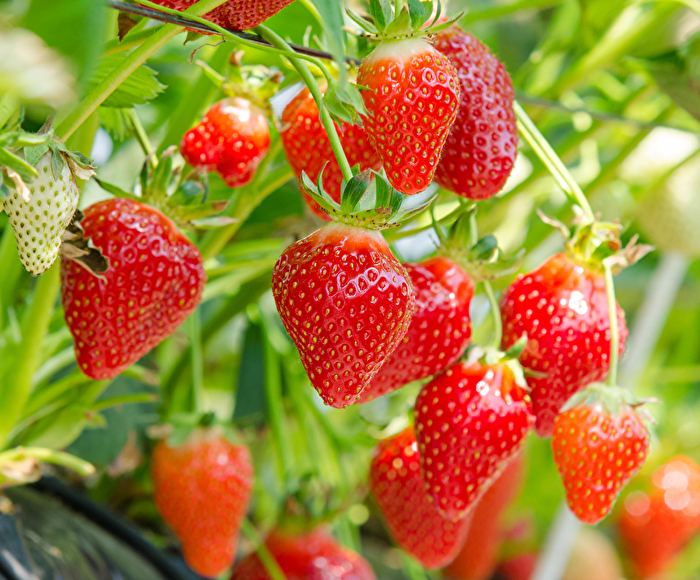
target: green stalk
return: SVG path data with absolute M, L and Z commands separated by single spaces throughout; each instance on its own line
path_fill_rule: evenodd
M 610 264 L 604 259 L 603 264 L 605 272 L 605 277 L 606 291 L 609 311 L 610 329 L 611 334 L 610 345 L 610 357 L 609 372 L 607 380 L 607 384 L 612 387 L 617 385 L 618 358 L 619 338 L 619 332 L 617 316 L 617 309 L 612 269 Z
M 127 111 L 127 116 L 134 132 L 134 135 L 140 146 L 144 154 L 148 157 L 154 150 L 147 133 L 144 128 L 135 110 L 133 108 Z M 150 161 L 154 166 L 158 163 L 155 158 Z
M 487 295 L 491 309 L 491 313 L 494 325 L 494 336 L 492 346 L 497 349 L 500 349 L 502 338 L 502 323 L 500 311 L 500 308 L 490 281 L 486 280 L 483 283 L 485 291 Z
M 290 61 L 302 78 L 312 95 L 320 112 L 320 116 L 328 136 L 345 181 L 349 181 L 353 177 L 352 170 L 346 157 L 334 123 L 327 109 L 323 103 L 323 96 L 316 80 L 309 70 L 307 65 L 296 56 L 289 56 Z M 261 25 L 254 29 L 260 36 L 272 44 L 294 54 L 292 49 L 284 40 L 271 30 Z M 320 63 L 322 72 L 326 70 L 324 64 Z
M 5 318 L 7 311 L 15 302 L 15 289 L 19 278 L 22 272 L 22 265 L 18 258 L 17 253 L 15 240 L 12 228 L 8 223 L 4 230 L 0 244 L 0 271 L 2 271 L 2 284 L 0 284 L 0 331 L 4 326 Z
M 92 474 L 96 471 L 93 465 L 75 456 L 62 452 L 43 448 L 27 447 L 18 447 L 1 453 L 0 454 L 0 465 L 4 464 L 8 462 L 17 461 L 30 457 L 45 462 L 63 466 L 68 468 L 83 476 L 87 476 Z
M 275 559 L 267 548 L 264 542 L 251 522 L 247 518 L 242 521 L 241 529 L 242 533 L 255 545 L 257 555 L 271 579 L 272 580 L 286 580 L 286 576 Z
M 147 393 L 134 393 L 134 394 L 111 397 L 97 401 L 96 403 L 92 405 L 91 410 L 97 412 L 116 406 L 128 404 L 145 403 L 152 403 L 157 399 L 154 395 Z
M 21 342 L 12 349 L 9 360 L 4 361 L 10 367 L 0 368 L 0 399 L 3 403 L 0 407 L 0 444 L 4 445 L 7 435 L 20 416 L 31 391 L 33 375 L 40 363 L 42 342 L 47 333 L 58 294 L 60 273 L 59 264 L 57 262 L 38 279 L 32 299 L 21 325 Z
M 190 411 L 199 412 L 203 411 L 203 395 L 204 387 L 203 383 L 204 371 L 201 326 L 200 310 L 196 309 L 189 318 L 189 333 L 191 348 L 192 389 L 190 404 L 191 406 Z
M 594 221 L 594 214 L 583 192 L 564 164 L 518 102 L 514 102 L 514 107 L 520 132 L 533 150 L 548 169 L 556 181 L 572 202 L 580 206 L 589 222 Z
M 112 92 L 155 52 L 182 31 L 182 27 L 168 24 L 157 31 L 140 46 L 125 58 L 112 72 L 93 88 L 83 101 L 56 127 L 56 134 L 63 142 L 67 139 Z M 227 0 L 200 0 L 184 12 L 191 16 L 195 16 L 207 13 Z

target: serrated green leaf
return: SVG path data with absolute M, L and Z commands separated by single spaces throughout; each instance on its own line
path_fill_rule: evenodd
M 123 142 L 133 134 L 133 129 L 127 114 L 130 109 L 107 107 L 99 107 L 98 110 L 102 126 L 115 140 Z
M 157 73 L 145 65 L 141 65 L 102 103 L 102 107 L 130 108 L 135 105 L 144 104 L 154 98 L 166 88 L 156 79 Z M 91 85 L 94 86 L 108 76 L 118 66 L 127 58 L 122 54 L 114 54 L 102 58 L 93 76 Z

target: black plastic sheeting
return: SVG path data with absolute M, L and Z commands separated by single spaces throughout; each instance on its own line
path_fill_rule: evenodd
M 48 478 L 30 486 L 12 488 L 5 491 L 17 510 L 11 515 L 0 515 L 0 580 L 200 580 L 184 564 L 181 559 L 172 557 L 148 543 L 134 526 L 54 479 Z

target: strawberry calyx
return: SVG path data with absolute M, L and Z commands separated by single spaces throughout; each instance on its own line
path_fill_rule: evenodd
M 478 363 L 484 366 L 500 366 L 505 367 L 512 376 L 514 384 L 515 384 L 529 393 L 529 388 L 525 378 L 525 373 L 523 368 L 518 360 L 518 357 L 527 344 L 527 337 L 523 335 L 508 351 L 504 352 L 494 347 L 484 347 L 474 344 L 470 345 L 462 358 L 468 366 Z M 508 381 L 504 381 L 505 386 Z
M 228 424 L 216 419 L 214 413 L 176 413 L 169 418 L 167 423 L 151 426 L 148 431 L 149 438 L 160 440 L 165 440 L 170 447 L 178 447 L 188 444 L 194 444 L 198 442 L 222 438 L 235 445 L 242 445 L 242 437 Z
M 441 18 L 442 6 L 440 0 L 402 0 L 401 7 L 398 12 L 392 0 L 377 0 L 369 3 L 369 15 L 361 16 L 356 14 L 346 7 L 347 15 L 365 32 L 363 36 L 384 41 L 393 41 L 416 37 L 427 37 L 449 27 L 461 17 L 461 13 L 449 20 Z
M 241 62 L 243 51 L 232 53 L 230 61 L 232 66 L 228 77 L 222 75 L 201 60 L 194 61 L 212 82 L 216 86 L 228 97 L 241 97 L 251 102 L 254 106 L 263 111 L 268 119 L 272 119 L 272 109 L 269 101 L 277 92 L 283 79 L 283 73 L 273 71 L 261 65 L 243 66 Z
M 518 269 L 522 261 L 524 254 L 523 249 L 512 256 L 506 257 L 498 245 L 498 241 L 495 236 L 489 234 L 480 239 L 474 240 L 476 229 L 475 221 L 476 207 L 473 203 L 468 210 L 456 219 L 446 236 L 443 230 L 435 221 L 433 216 L 434 229 L 440 242 L 438 254 L 448 258 L 459 264 L 470 276 L 476 282 L 482 282 L 511 274 Z
M 640 417 L 647 427 L 655 423 L 654 418 L 643 405 L 658 401 L 650 399 L 639 399 L 634 396 L 629 389 L 617 386 L 612 386 L 599 382 L 590 383 L 585 389 L 573 394 L 559 412 L 560 414 L 579 406 L 585 406 L 593 408 L 597 411 L 612 417 L 617 417 L 625 413 L 633 411 Z
M 398 226 L 428 208 L 437 194 L 425 193 L 409 197 L 402 194 L 389 184 L 384 174 L 371 169 L 367 169 L 354 175 L 352 179 L 344 184 L 339 204 L 323 189 L 323 169 L 319 173 L 318 180 L 315 184 L 304 171 L 301 179 L 304 190 L 333 221 L 371 230 L 380 230 Z M 356 166 L 353 171 L 358 171 Z
M 618 222 L 603 222 L 596 220 L 591 222 L 579 220 L 574 221 L 575 228 L 571 229 L 557 220 L 547 216 L 538 210 L 539 217 L 546 223 L 559 230 L 566 240 L 566 253 L 574 261 L 594 271 L 602 273 L 604 269 L 603 262 L 608 263 L 615 274 L 634 264 L 655 248 L 649 245 L 637 243 L 639 235 L 633 236 L 625 247 L 621 242 L 622 225 Z

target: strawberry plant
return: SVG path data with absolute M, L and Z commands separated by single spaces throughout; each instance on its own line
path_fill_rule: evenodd
M 158 557 L 209 578 L 455 578 L 530 577 L 540 580 L 574 577 L 583 567 L 581 525 L 599 524 L 596 541 L 618 572 L 617 549 L 629 578 L 688 578 L 700 571 L 697 487 L 700 312 L 697 289 L 698 40 L 692 3 L 644 2 L 366 0 L 105 0 L 17 0 L 0 6 L 0 514 L 33 546 L 62 545 L 42 556 L 56 575 L 67 575 L 60 562 L 72 539 L 45 538 L 27 506 L 57 478 L 75 488 L 82 501 L 104 503 L 136 526 Z M 44 560 L 13 554 L 25 577 L 44 577 Z M 71 578 L 87 574 L 76 559 Z M 0 577 L 9 567 L 0 553 Z

